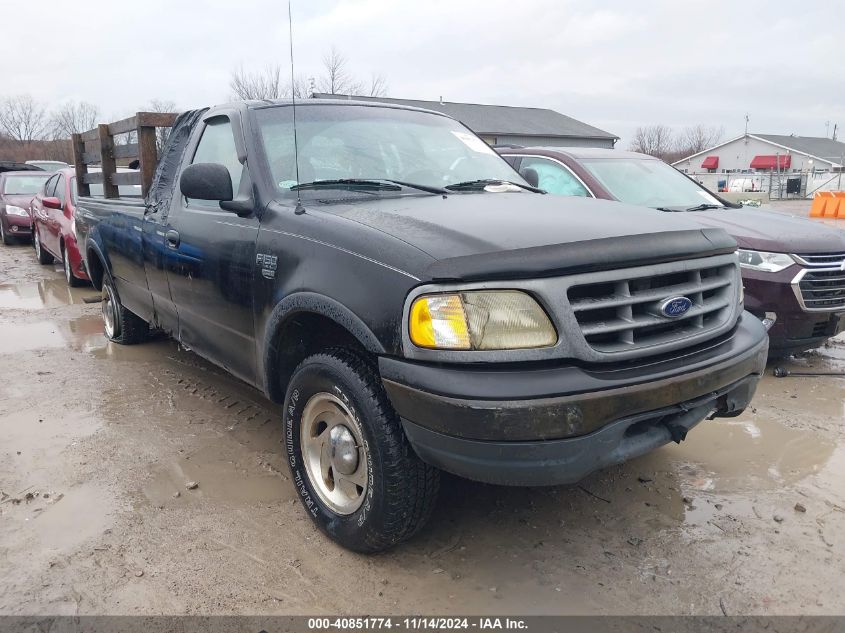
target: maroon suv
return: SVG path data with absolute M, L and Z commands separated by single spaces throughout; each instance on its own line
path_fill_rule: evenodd
M 666 212 L 687 212 L 705 226 L 723 228 L 738 242 L 747 309 L 770 326 L 770 355 L 778 356 L 815 347 L 845 327 L 845 232 L 807 219 L 731 204 L 659 159 L 639 153 L 595 148 L 535 148 L 497 148 L 500 154 L 531 182 L 552 194 L 592 197 L 651 207 Z
M 30 240 L 32 222 L 30 211 L 30 204 L 32 199 L 41 189 L 51 174 L 43 171 L 7 171 L 0 174 L 0 241 L 7 246 L 17 239 Z

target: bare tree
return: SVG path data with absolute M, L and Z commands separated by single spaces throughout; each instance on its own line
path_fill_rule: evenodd
M 675 144 L 673 138 L 672 130 L 667 126 L 660 124 L 655 125 L 643 126 L 637 128 L 631 141 L 629 148 L 634 151 L 654 156 L 665 160 L 673 151 Z
M 171 113 L 176 112 L 176 105 L 174 101 L 165 99 L 153 99 L 144 106 L 144 111 L 160 113 Z M 161 127 L 156 129 L 156 148 L 159 155 L 169 137 L 171 130 L 169 127 Z
M 353 78 L 348 68 L 348 59 L 333 46 L 330 51 L 323 58 L 323 63 L 325 75 L 320 79 L 320 86 L 321 92 L 332 94 L 343 94 L 349 95 L 362 92 L 362 86 L 360 82 Z
M 79 133 L 92 129 L 96 126 L 99 113 L 97 106 L 86 102 L 71 102 L 65 104 L 53 114 L 51 119 L 52 133 L 54 140 L 70 138 L 72 134 Z
M 261 70 L 253 72 L 245 70 L 242 66 L 231 73 L 229 86 L 235 98 L 246 100 L 261 99 L 276 99 L 284 97 L 286 90 L 281 81 L 281 68 L 279 64 L 269 64 Z
M 286 96 L 290 96 L 291 94 L 298 99 L 305 99 L 310 98 L 315 91 L 314 78 L 308 78 L 301 76 L 297 76 L 293 82 L 292 87 L 289 84 L 286 88 Z
M 385 76 L 379 73 L 372 73 L 371 75 L 369 91 L 369 96 L 374 97 L 384 97 L 387 93 L 387 82 Z
M 20 95 L 4 99 L 0 105 L 0 130 L 18 144 L 22 146 L 29 146 L 33 141 L 43 139 L 48 129 L 49 121 L 44 108 L 29 95 Z
M 703 151 L 716 145 L 723 139 L 725 131 L 723 127 L 709 127 L 701 124 L 697 124 L 683 129 L 679 134 L 676 149 L 681 158 Z

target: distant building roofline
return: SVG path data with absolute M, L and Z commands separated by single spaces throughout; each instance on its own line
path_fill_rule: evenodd
M 620 137 L 551 109 L 531 106 L 517 106 L 446 101 L 442 100 L 404 99 L 389 97 L 379 97 L 322 93 L 313 93 L 312 98 L 319 99 L 352 100 L 366 102 L 380 102 L 420 108 L 444 113 L 461 121 L 478 134 L 487 135 L 562 138 L 579 138 L 608 140 L 615 143 Z

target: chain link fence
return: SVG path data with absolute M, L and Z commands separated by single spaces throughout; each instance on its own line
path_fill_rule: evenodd
M 812 198 L 816 191 L 842 191 L 845 186 L 845 175 L 840 172 L 820 172 L 796 173 L 771 171 L 773 172 L 743 173 L 714 173 L 710 172 L 690 173 L 688 175 L 712 191 L 738 193 L 765 193 L 772 199 Z

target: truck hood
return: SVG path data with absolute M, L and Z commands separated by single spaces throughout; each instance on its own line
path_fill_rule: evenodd
M 806 217 L 792 216 L 762 209 L 741 208 L 688 213 L 704 226 L 724 229 L 735 239 L 740 247 L 755 250 L 784 253 L 845 253 L 845 232 L 819 223 Z
M 681 214 L 671 215 L 613 201 L 520 193 L 485 193 L 374 199 L 324 206 L 324 210 L 391 235 L 423 251 L 437 260 L 420 274 L 430 279 L 465 279 L 526 276 L 601 269 L 686 258 L 733 251 L 737 244 L 719 229 L 703 229 L 694 219 Z

